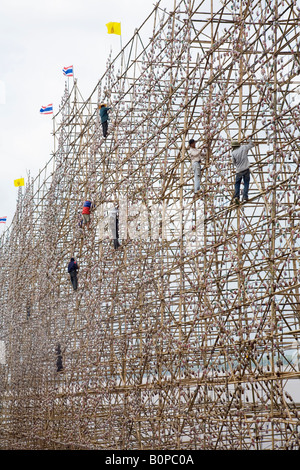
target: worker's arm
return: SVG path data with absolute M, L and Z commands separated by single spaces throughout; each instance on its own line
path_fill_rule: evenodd
M 252 149 L 255 145 L 251 139 L 251 137 L 248 141 L 248 144 L 245 144 L 245 145 L 247 149 L 248 150 Z

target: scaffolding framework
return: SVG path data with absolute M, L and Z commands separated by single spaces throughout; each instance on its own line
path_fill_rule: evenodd
M 28 179 L 25 189 L 20 188 L 13 223 L 0 240 L 0 449 L 232 449 L 299 449 L 300 309 L 299 152 L 300 98 L 300 4 L 292 0 L 260 0 L 230 1 L 175 0 L 171 12 L 160 1 L 116 58 L 108 57 L 106 71 L 87 100 L 81 96 L 77 80 L 66 86 L 58 114 L 53 117 L 53 156 L 37 177 Z M 245 143 L 251 135 L 255 146 L 249 155 L 251 175 L 248 203 L 233 204 L 235 173 L 232 163 L 231 139 Z M 200 193 L 196 195 L 187 142 L 194 137 L 203 152 Z M 115 251 L 109 230 L 109 212 L 117 203 L 119 207 L 120 248 Z M 85 198 L 95 201 L 90 229 L 80 227 L 78 223 Z M 73 255 L 79 264 L 79 289 L 73 292 L 66 266 Z M 110 106 L 109 136 L 103 139 L 98 105 L 103 102 Z M 63 371 L 57 373 L 57 345 L 61 348 Z

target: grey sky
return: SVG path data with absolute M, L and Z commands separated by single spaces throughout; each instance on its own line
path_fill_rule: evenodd
M 53 102 L 54 112 L 58 110 L 65 84 L 62 68 L 73 64 L 79 88 L 83 96 L 87 98 L 94 88 L 98 80 L 105 71 L 106 60 L 112 48 L 113 57 L 120 51 L 120 36 L 107 34 L 106 23 L 111 21 L 122 22 L 122 44 L 125 45 L 132 35 L 152 10 L 154 6 L 153 0 L 111 0 L 107 3 L 103 0 L 52 0 L 46 3 L 35 0 L 2 0 L 0 4 L 0 158 L 1 162 L 0 181 L 0 217 L 7 216 L 7 225 L 0 224 L 0 233 L 10 225 L 15 209 L 17 190 L 14 186 L 14 179 L 27 176 L 29 170 L 31 176 L 36 176 L 38 172 L 50 158 L 53 146 L 52 127 L 52 116 L 40 115 L 39 111 L 42 106 Z

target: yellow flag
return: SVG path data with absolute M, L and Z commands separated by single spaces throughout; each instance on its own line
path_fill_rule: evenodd
M 16 187 L 20 186 L 24 186 L 24 178 L 22 178 L 14 180 L 14 184 Z
M 106 24 L 108 30 L 108 34 L 112 34 L 121 35 L 121 23 L 113 22 L 108 22 L 110 23 Z

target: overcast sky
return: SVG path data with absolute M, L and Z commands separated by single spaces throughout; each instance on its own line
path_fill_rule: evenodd
M 22 177 L 27 178 L 28 171 L 34 178 L 50 158 L 53 147 L 52 126 L 52 115 L 40 115 L 40 107 L 53 103 L 55 113 L 61 101 L 65 84 L 65 78 L 62 72 L 64 66 L 73 65 L 79 89 L 84 98 L 88 98 L 100 78 L 105 71 L 106 62 L 111 49 L 114 58 L 120 50 L 120 36 L 107 34 L 106 23 L 112 21 L 121 22 L 122 32 L 122 42 L 124 46 L 153 9 L 156 2 L 152 0 L 53 0 L 47 3 L 37 0 L 1 0 L 0 7 L 0 157 L 1 161 L 0 182 L 0 217 L 7 216 L 7 225 L 0 224 L 0 233 L 10 225 L 15 211 L 18 188 L 14 187 L 14 180 Z M 164 0 L 163 5 L 173 7 L 173 0 Z

